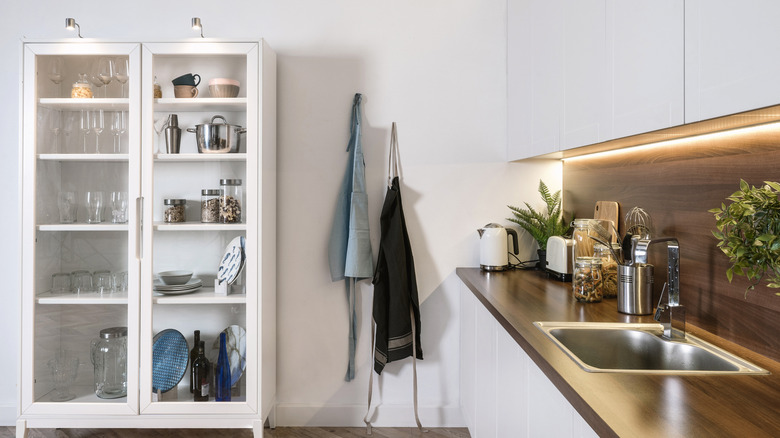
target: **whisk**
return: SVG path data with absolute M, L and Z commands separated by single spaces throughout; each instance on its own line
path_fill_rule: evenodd
M 651 217 L 645 210 L 640 207 L 634 207 L 626 214 L 625 221 L 625 231 L 628 236 L 638 235 L 642 239 L 649 239 L 655 233 Z

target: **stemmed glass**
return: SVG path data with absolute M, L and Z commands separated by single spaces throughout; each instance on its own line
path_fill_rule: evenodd
M 97 68 L 97 76 L 102 83 L 106 86 L 104 89 L 104 97 L 107 97 L 107 93 L 108 85 L 112 80 L 114 76 L 114 59 L 112 58 L 101 57 L 98 61 Z
M 48 72 L 48 77 L 54 84 L 56 89 L 55 92 L 55 97 L 60 97 L 61 93 L 61 84 L 63 80 L 63 59 L 59 57 L 53 57 L 51 61 Z
M 129 59 L 127 58 L 120 57 L 116 59 L 114 65 L 114 78 L 121 84 L 122 88 L 122 92 L 121 96 L 122 98 L 126 97 L 125 86 L 128 81 L 129 77 L 128 73 L 129 63 Z
M 91 121 L 92 115 L 91 111 L 87 110 L 80 110 L 80 119 L 79 130 L 82 136 L 83 152 L 87 154 L 87 136 L 91 129 Z
M 61 126 L 60 113 L 56 111 L 51 111 L 49 114 L 48 126 L 54 137 L 54 152 L 57 153 L 63 152 L 60 149 L 60 136 Z
M 117 111 L 112 113 L 111 126 L 111 131 L 114 136 L 114 153 L 121 153 L 121 137 L 127 130 L 127 115 L 122 111 Z
M 94 110 L 90 116 L 90 128 L 95 134 L 96 139 L 95 148 L 95 153 L 100 153 L 99 140 L 100 135 L 104 129 L 104 110 Z

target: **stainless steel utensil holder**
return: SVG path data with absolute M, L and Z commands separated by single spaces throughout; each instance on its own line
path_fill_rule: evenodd
M 632 265 L 618 265 L 618 290 L 617 294 L 618 310 L 621 313 L 636 315 L 644 315 L 651 314 L 653 310 L 653 304 L 652 300 L 654 279 L 653 281 L 654 266 L 650 264 L 636 264 Z

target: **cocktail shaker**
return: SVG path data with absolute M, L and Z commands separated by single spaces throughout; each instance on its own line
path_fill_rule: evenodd
M 166 145 L 166 152 L 169 154 L 178 154 L 180 150 L 181 134 L 181 130 L 178 126 L 178 116 L 175 114 L 170 114 L 167 124 L 164 130 Z

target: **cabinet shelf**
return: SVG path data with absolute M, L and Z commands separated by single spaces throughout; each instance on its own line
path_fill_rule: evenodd
M 155 222 L 154 229 L 158 231 L 242 231 L 246 230 L 246 223 L 231 224 L 211 223 L 192 222 L 173 223 Z
M 40 107 L 58 110 L 67 110 L 71 111 L 86 110 L 129 110 L 129 98 L 95 98 L 89 99 L 67 98 L 42 98 L 38 101 Z
M 165 295 L 155 292 L 153 296 L 153 303 L 156 304 L 241 304 L 246 304 L 246 294 L 240 294 L 220 295 L 214 294 L 214 287 L 204 287 L 193 293 L 177 295 Z
M 41 224 L 37 227 L 39 231 L 128 231 L 128 224 L 101 223 L 97 224 L 75 223 L 70 224 Z
M 104 399 L 97 397 L 92 386 L 82 385 L 75 385 L 70 387 L 70 392 L 76 395 L 75 398 L 66 402 L 55 402 L 51 399 L 56 395 L 56 391 L 52 391 L 41 396 L 36 402 L 43 403 L 53 402 L 58 405 L 69 404 L 94 403 L 97 404 L 121 404 L 126 403 L 126 398 Z
M 154 155 L 154 160 L 160 162 L 208 162 L 231 161 L 246 161 L 246 153 L 234 153 L 212 154 L 191 153 L 181 154 L 164 154 L 160 153 Z
M 39 160 L 46 161 L 62 161 L 85 162 L 128 162 L 129 158 L 129 154 L 112 154 L 78 153 L 76 154 L 38 154 L 37 156 Z
M 105 304 L 128 305 L 128 297 L 126 292 L 119 292 L 108 295 L 101 295 L 96 292 L 83 293 L 79 294 L 67 293 L 58 293 L 47 292 L 37 295 L 36 300 L 37 304 L 63 304 L 70 305 Z
M 154 100 L 154 111 L 246 111 L 247 98 L 243 97 L 229 98 L 215 98 L 198 97 L 194 98 L 159 98 Z

